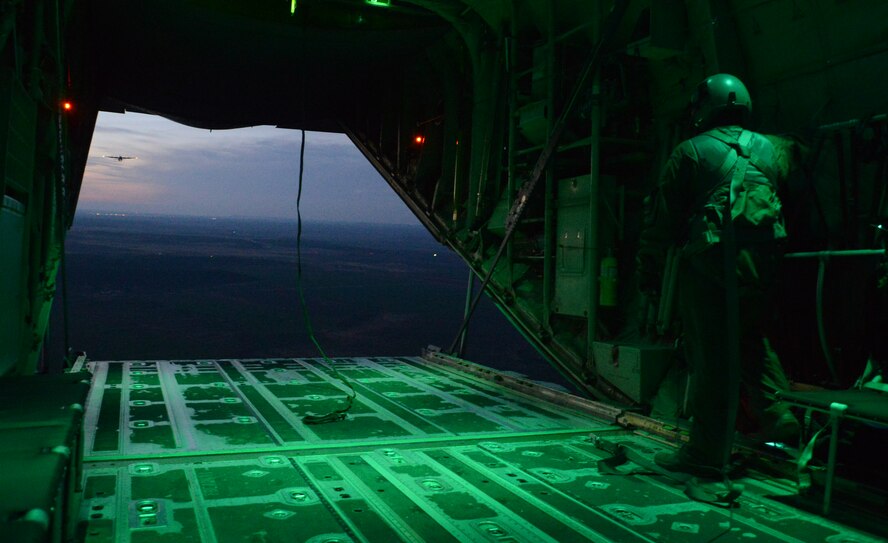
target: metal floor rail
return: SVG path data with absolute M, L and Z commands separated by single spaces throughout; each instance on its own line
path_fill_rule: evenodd
M 303 425 L 301 417 L 310 412 L 319 414 L 342 405 L 344 389 L 316 359 L 92 362 L 93 386 L 85 415 L 84 495 L 81 508 L 82 534 L 86 542 L 383 542 L 536 542 L 557 541 L 672 542 L 705 541 L 867 542 L 881 539 L 784 504 L 796 490 L 784 481 L 745 479 L 746 491 L 733 511 L 689 500 L 678 486 L 663 477 L 644 475 L 623 476 L 599 474 L 596 463 L 607 455 L 588 440 L 591 432 L 626 442 L 649 455 L 668 447 L 654 439 L 627 431 L 613 421 L 549 402 L 419 358 L 350 358 L 335 360 L 338 371 L 354 383 L 358 397 L 347 420 L 323 425 Z

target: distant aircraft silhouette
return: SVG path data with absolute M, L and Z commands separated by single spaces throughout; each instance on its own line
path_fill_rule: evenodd
M 123 160 L 132 159 L 136 159 L 139 157 L 131 156 L 121 156 L 123 155 L 114 156 L 104 155 L 105 159 L 106 158 L 116 159 L 118 162 L 122 162 Z

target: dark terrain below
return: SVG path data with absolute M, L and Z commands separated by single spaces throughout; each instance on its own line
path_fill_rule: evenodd
M 81 213 L 77 218 L 67 240 L 69 330 L 70 346 L 96 360 L 311 357 L 319 354 L 310 341 L 297 296 L 296 223 L 276 221 L 146 216 L 111 216 Z M 329 356 L 417 356 L 426 345 L 449 346 L 462 320 L 468 271 L 464 263 L 419 226 L 305 223 L 302 238 L 303 285 L 312 325 L 319 342 Z M 472 319 L 465 358 L 499 369 L 519 372 L 536 379 L 563 382 L 561 378 L 519 334 L 486 296 Z M 63 351 L 62 296 L 57 298 L 47 360 L 59 360 Z

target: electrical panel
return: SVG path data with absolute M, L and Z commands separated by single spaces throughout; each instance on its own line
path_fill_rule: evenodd
M 558 206 L 557 210 L 555 284 L 554 302 L 553 307 L 554 312 L 563 315 L 583 317 L 587 315 L 589 300 L 590 276 L 587 261 L 588 255 L 590 179 L 588 175 L 558 180 Z

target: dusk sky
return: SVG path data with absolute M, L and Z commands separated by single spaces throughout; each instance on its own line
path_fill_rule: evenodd
M 266 126 L 229 130 L 209 130 L 187 127 L 157 116 L 132 113 L 120 114 L 100 112 L 95 130 L 78 205 L 79 212 L 116 212 L 228 217 L 263 217 L 295 220 L 300 132 Z M 418 224 L 418 220 L 344 134 L 306 132 L 305 168 L 301 211 L 304 220 L 410 224 Z M 135 160 L 119 162 L 103 156 L 137 156 Z

